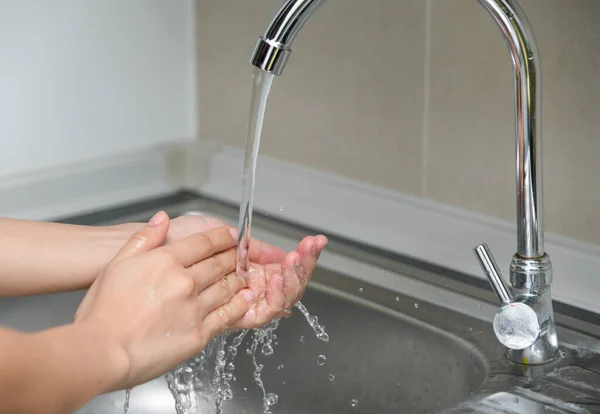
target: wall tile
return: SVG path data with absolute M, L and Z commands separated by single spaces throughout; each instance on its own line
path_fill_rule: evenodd
M 512 72 L 509 55 L 501 34 L 486 11 L 471 0 L 453 0 L 452 2 L 434 1 L 432 9 L 431 64 L 427 186 L 429 196 L 438 201 L 510 220 L 515 218 L 514 171 L 514 117 Z M 600 127 L 600 83 L 597 79 L 600 69 L 600 2 L 593 0 L 523 0 L 521 3 L 531 22 L 537 37 L 542 61 L 543 103 L 542 108 L 545 192 L 545 228 L 549 231 L 600 244 L 600 141 L 598 134 Z
M 423 107 L 424 49 L 424 2 L 417 0 L 374 0 L 367 2 L 360 0 L 325 3 L 306 25 L 295 42 L 290 62 L 284 75 L 274 82 L 264 128 L 262 153 L 411 193 L 419 193 L 421 184 L 421 150 Z M 251 67 L 247 63 L 257 38 L 265 28 L 282 1 L 201 0 L 198 8 L 201 111 L 201 136 L 222 140 L 226 143 L 242 146 L 250 86 Z

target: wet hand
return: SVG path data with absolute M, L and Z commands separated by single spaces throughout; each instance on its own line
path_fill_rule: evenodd
M 166 214 L 161 212 L 146 226 L 134 234 L 94 283 L 76 313 L 75 323 L 84 324 L 104 337 L 110 339 L 112 360 L 121 361 L 119 378 L 113 380 L 113 389 L 120 389 L 141 384 L 167 372 L 200 352 L 212 338 L 232 325 L 247 312 L 255 298 L 253 291 L 246 288 L 248 280 L 236 276 L 236 239 L 227 228 L 221 227 L 192 235 L 164 246 L 170 222 Z
M 316 267 L 318 258 L 328 242 L 324 235 L 305 237 L 299 245 L 297 250 L 286 254 L 280 263 L 259 264 L 251 262 L 247 273 L 241 274 L 247 281 L 249 289 L 253 291 L 256 296 L 256 300 L 242 317 L 232 325 L 232 329 L 246 329 L 263 326 L 276 318 L 290 316 L 293 307 L 302 297 Z
M 229 224 L 219 219 L 210 216 L 188 215 L 183 215 L 172 220 L 166 239 L 165 244 L 175 243 L 195 233 L 202 233 L 220 227 L 235 228 Z M 281 263 L 287 254 L 284 250 L 264 242 L 255 239 L 251 239 L 249 249 L 250 261 L 261 265 L 275 263 Z

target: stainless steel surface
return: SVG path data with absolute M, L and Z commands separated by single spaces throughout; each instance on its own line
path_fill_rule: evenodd
M 544 274 L 551 275 L 551 263 L 544 251 L 543 220 L 541 119 L 541 85 L 540 58 L 536 40 L 525 14 L 516 0 L 477 0 L 494 19 L 506 40 L 513 64 L 515 81 L 516 155 L 517 251 L 511 267 L 511 279 L 526 279 L 525 283 L 512 283 L 519 296 L 517 302 L 530 295 L 535 295 L 540 308 L 541 322 L 548 332 L 555 332 L 550 295 L 551 277 L 547 278 L 548 287 L 538 292 L 528 287 L 530 279 L 540 277 L 535 267 L 540 261 L 547 267 Z M 282 73 L 291 52 L 291 46 L 299 31 L 324 0 L 287 0 L 279 10 L 264 34 L 259 40 L 251 59 L 254 66 L 277 75 Z M 517 352 L 510 348 L 507 354 L 514 362 L 542 364 L 552 361 L 557 356 L 553 337 L 540 334 L 538 341 L 532 344 L 530 348 Z M 485 271 L 497 294 L 501 295 L 501 303 L 508 303 L 510 293 L 501 278 L 495 277 L 489 271 L 493 268 L 484 266 Z M 530 262 L 516 270 L 515 264 L 519 260 Z M 507 314 L 502 308 L 499 313 Z
M 329 344 L 319 341 L 299 313 L 282 322 L 277 332 L 278 342 L 273 356 L 260 358 L 265 365 L 263 377 L 268 391 L 279 393 L 279 402 L 272 410 L 273 414 L 328 413 L 514 413 L 600 413 L 600 339 L 561 327 L 561 354 L 559 359 L 541 366 L 514 365 L 503 356 L 504 350 L 495 338 L 491 325 L 492 316 L 481 317 L 486 308 L 479 304 L 472 311 L 467 297 L 426 302 L 433 297 L 430 291 L 414 289 L 406 282 L 397 283 L 396 279 L 419 277 L 416 269 L 412 274 L 387 272 L 387 288 L 370 283 L 385 274 L 379 267 L 371 267 L 368 275 L 352 272 L 357 255 L 353 249 L 333 238 L 327 250 L 303 301 L 325 326 L 331 338 Z M 0 299 L 0 324 L 28 331 L 33 331 L 70 322 L 85 292 L 75 292 L 23 298 Z M 261 414 L 260 395 L 253 383 L 251 362 L 241 348 L 236 361 L 234 400 L 226 404 L 226 414 Z M 129 414 L 175 413 L 173 400 L 164 380 L 160 378 L 132 390 Z M 255 233 L 265 240 L 286 246 L 295 244 L 303 233 L 292 226 L 268 222 L 257 217 L 254 223 Z M 192 210 L 235 223 L 238 210 L 204 200 L 162 207 L 173 217 Z M 98 397 L 77 413 L 122 413 L 125 393 L 121 391 Z M 391 268 L 390 263 L 385 264 L 382 254 L 362 248 L 361 260 Z M 118 222 L 147 220 L 157 209 L 110 221 Z M 323 366 L 317 364 L 319 354 L 328 358 Z M 403 293 L 391 288 L 397 285 L 403 286 Z M 345 261 L 351 263 L 350 267 L 339 266 Z M 398 262 L 398 268 L 410 269 Z M 444 278 L 439 273 L 433 281 Z M 359 401 L 353 408 L 352 399 Z

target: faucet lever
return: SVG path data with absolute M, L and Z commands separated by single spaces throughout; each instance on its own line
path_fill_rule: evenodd
M 506 283 L 490 250 L 486 242 L 478 246 L 473 250 L 480 265 L 483 271 L 490 283 L 495 293 L 503 305 L 506 305 L 512 302 L 513 298 L 509 288 Z

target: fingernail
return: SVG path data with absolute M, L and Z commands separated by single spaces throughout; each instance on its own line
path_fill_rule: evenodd
M 148 223 L 148 224 L 152 226 L 156 226 L 160 224 L 164 219 L 164 215 L 162 211 L 160 211 L 154 215 Z
M 234 240 L 238 241 L 238 230 L 232 227 L 230 229 L 229 227 L 229 232 Z
M 242 292 L 242 296 L 244 299 L 245 300 L 250 303 L 254 302 L 255 298 L 255 295 L 253 291 L 248 289 L 243 291 Z

